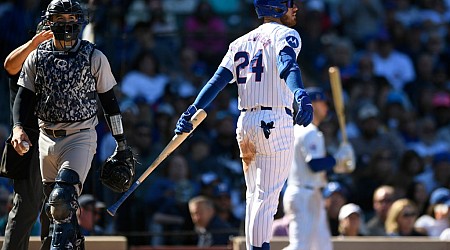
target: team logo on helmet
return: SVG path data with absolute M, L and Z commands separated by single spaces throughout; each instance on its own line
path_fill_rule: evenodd
M 299 46 L 299 42 L 297 38 L 294 36 L 287 36 L 286 39 L 287 42 L 291 47 L 296 48 Z
M 285 0 L 254 0 L 254 4 L 256 12 L 258 16 L 258 18 L 269 17 L 281 18 L 288 10 L 288 5 L 290 5 L 291 1 Z

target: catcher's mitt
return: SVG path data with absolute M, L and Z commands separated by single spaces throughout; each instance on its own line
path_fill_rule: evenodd
M 129 147 L 128 147 L 123 150 L 119 151 L 115 151 L 114 154 L 107 159 L 101 168 L 100 179 L 103 184 L 115 192 L 120 193 L 127 191 L 133 183 L 135 172 L 135 159 L 131 150 Z

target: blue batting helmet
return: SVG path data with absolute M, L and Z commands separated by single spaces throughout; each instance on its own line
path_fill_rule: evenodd
M 288 7 L 292 7 L 293 5 L 293 1 L 295 0 L 254 0 L 254 4 L 256 12 L 258 16 L 258 18 L 269 17 L 281 18 L 288 10 Z

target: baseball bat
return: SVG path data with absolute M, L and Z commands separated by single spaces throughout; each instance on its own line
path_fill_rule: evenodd
M 107 211 L 111 216 L 115 215 L 117 210 L 120 206 L 127 198 L 131 193 L 135 191 L 140 184 L 152 173 L 154 169 L 174 151 L 195 129 L 202 121 L 206 118 L 207 114 L 203 109 L 199 109 L 193 116 L 191 119 L 191 123 L 193 124 L 193 129 L 188 133 L 176 134 L 158 156 L 151 164 L 147 169 L 133 184 L 121 197 L 119 200 L 108 208 Z
M 334 105 L 338 120 L 340 129 L 342 136 L 342 141 L 346 143 L 348 139 L 347 138 L 345 116 L 345 109 L 343 100 L 342 87 L 341 81 L 340 72 L 338 67 L 334 66 L 335 67 L 330 67 L 328 71 L 329 72 L 330 82 L 332 90 L 332 94 L 334 103 Z

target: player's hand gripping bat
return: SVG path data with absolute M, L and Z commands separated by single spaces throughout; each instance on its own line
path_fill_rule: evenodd
M 335 109 L 341 133 L 342 137 L 342 142 L 334 156 L 337 161 L 337 165 L 333 168 L 336 173 L 350 173 L 354 171 L 355 167 L 355 154 L 352 145 L 348 141 L 346 130 L 345 113 L 345 109 L 343 100 L 343 96 L 340 72 L 338 67 L 329 67 L 329 74 L 334 104 Z
M 188 133 L 176 134 L 162 151 L 158 156 L 147 169 L 129 189 L 127 192 L 125 192 L 119 200 L 108 208 L 107 211 L 111 216 L 114 216 L 116 212 L 119 207 L 134 190 L 136 190 L 139 185 L 152 173 L 155 168 L 175 150 L 195 129 L 202 121 L 206 118 L 207 114 L 203 109 L 199 109 L 193 116 L 191 119 L 193 125 L 193 129 Z

